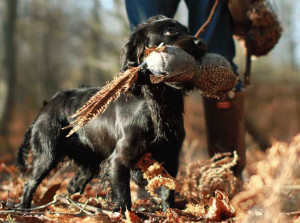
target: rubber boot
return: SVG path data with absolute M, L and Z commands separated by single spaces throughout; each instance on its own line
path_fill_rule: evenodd
M 230 152 L 237 151 L 239 158 L 237 165 L 233 170 L 235 175 L 241 179 L 241 175 L 246 163 L 245 148 L 245 132 L 244 109 L 244 98 L 245 92 L 236 92 L 234 98 L 230 99 L 226 101 L 220 101 L 215 99 L 203 98 L 204 104 L 205 117 L 207 134 L 207 138 L 208 150 L 210 157 L 217 153 Z

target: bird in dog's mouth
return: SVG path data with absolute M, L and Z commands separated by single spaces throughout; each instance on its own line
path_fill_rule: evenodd
M 162 82 L 169 83 L 191 82 L 197 89 L 201 90 L 204 96 L 221 99 L 228 97 L 228 93 L 231 94 L 238 79 L 232 69 L 232 67 L 228 61 L 222 56 L 218 54 L 208 53 L 203 56 L 201 60 L 197 60 L 191 55 L 182 49 L 176 46 L 161 46 L 156 48 L 148 49 L 148 54 L 141 65 L 143 67 L 151 71 L 150 79 L 153 84 L 162 83 Z

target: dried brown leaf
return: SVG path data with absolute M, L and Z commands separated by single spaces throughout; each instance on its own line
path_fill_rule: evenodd
M 8 166 L 4 163 L 0 163 L 0 173 L 7 173 L 12 174 L 16 173 L 16 167 L 12 165 Z
M 43 194 L 37 203 L 37 205 L 43 205 L 48 203 L 52 201 L 54 196 L 60 187 L 61 183 L 57 183 L 59 184 L 55 184 L 49 187 L 47 191 Z
M 126 220 L 123 220 L 123 222 L 128 223 L 137 223 L 142 221 L 137 215 L 132 212 L 128 210 L 126 210 L 125 214 Z
M 206 214 L 205 218 L 210 221 L 214 221 L 218 222 L 229 219 L 235 217 L 235 211 L 229 200 L 227 195 L 226 194 L 222 192 L 217 190 L 215 193 L 215 197 L 212 197 L 210 201 L 210 205 L 207 213 Z

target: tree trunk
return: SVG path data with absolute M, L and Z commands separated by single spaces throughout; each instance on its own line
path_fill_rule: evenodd
M 4 55 L 5 79 L 7 83 L 7 89 L 6 100 L 4 106 L 4 110 L 1 119 L 0 134 L 4 136 L 4 139 L 8 140 L 7 139 L 9 132 L 9 126 L 12 120 L 13 113 L 12 112 L 15 106 L 15 102 L 16 78 L 16 71 L 15 48 L 15 29 L 17 10 L 17 0 L 6 0 L 7 9 L 7 13 L 4 31 L 4 40 L 5 44 Z
M 101 39 L 103 35 L 101 25 L 101 18 L 99 13 L 100 9 L 100 4 L 98 0 L 94 0 L 93 2 L 92 15 L 93 21 L 91 33 L 91 41 L 92 47 L 91 52 L 92 54 L 92 58 L 96 60 L 100 60 L 101 58 L 101 52 L 102 44 L 103 40 Z M 104 76 L 104 74 L 99 68 L 95 67 L 91 69 L 92 73 L 92 81 L 98 83 L 100 82 L 100 85 L 104 85 L 106 80 Z

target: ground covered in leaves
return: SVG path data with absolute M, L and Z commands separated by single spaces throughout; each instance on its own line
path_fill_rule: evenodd
M 247 176 L 244 182 L 234 177 L 231 169 L 236 163 L 238 158 L 236 154 L 219 154 L 209 160 L 195 162 L 181 169 L 178 179 L 173 179 L 148 153 L 138 164 L 144 173 L 144 177 L 150 182 L 146 188 L 152 197 L 143 200 L 137 199 L 137 188 L 133 183 L 131 187 L 133 202 L 132 211 L 126 211 L 125 215 L 112 212 L 113 205 L 109 197 L 109 188 L 104 187 L 96 178 L 86 187 L 84 195 L 77 194 L 69 196 L 66 189 L 68 182 L 74 175 L 71 166 L 65 164 L 56 169 L 48 179 L 44 180 L 38 188 L 33 198 L 33 207 L 29 210 L 23 210 L 18 207 L 22 195 L 22 191 L 26 178 L 20 175 L 16 168 L 2 163 L 0 165 L 0 221 L 17 222 L 149 222 L 184 222 L 188 221 L 199 222 L 300 222 L 300 134 L 289 144 L 280 142 L 275 143 L 265 154 L 258 151 L 252 151 L 248 155 Z M 166 212 L 161 211 L 159 198 L 157 196 L 157 189 L 163 186 L 176 191 L 176 208 L 170 209 Z

